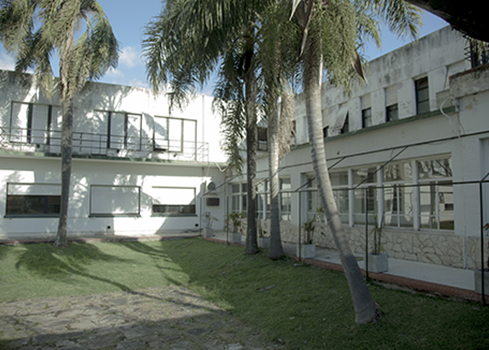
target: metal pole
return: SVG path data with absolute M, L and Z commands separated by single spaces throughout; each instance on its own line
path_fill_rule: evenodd
M 301 225 L 302 227 L 301 216 L 302 211 L 301 202 L 301 193 L 300 191 L 298 192 L 299 196 L 299 237 L 298 235 L 299 239 L 298 243 L 299 251 L 298 257 L 299 259 L 299 263 L 301 260 Z
M 485 289 L 484 282 L 485 284 L 484 277 L 484 222 L 483 199 L 483 186 L 482 179 L 479 184 L 479 188 L 480 210 L 480 233 L 481 245 L 480 243 L 481 251 L 481 297 L 482 305 L 485 306 Z
M 365 263 L 366 281 L 370 280 L 369 279 L 368 266 L 368 207 L 367 188 L 365 188 Z

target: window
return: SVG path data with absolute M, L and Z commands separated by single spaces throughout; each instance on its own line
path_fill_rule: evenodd
M 383 170 L 384 192 L 384 226 L 403 227 L 413 227 L 413 214 L 414 210 L 413 195 L 414 187 L 404 185 L 412 183 L 412 166 L 411 162 L 401 162 L 403 163 L 391 164 L 386 165 Z
M 230 203 L 230 208 L 229 208 L 231 212 L 247 212 L 247 183 L 241 184 L 230 184 L 229 187 L 230 195 L 229 199 Z
M 152 214 L 158 216 L 158 215 L 165 216 L 192 216 L 196 215 L 196 208 L 195 204 L 196 188 L 173 187 L 153 187 L 151 192 L 152 200 Z
M 430 111 L 428 78 L 426 77 L 425 77 L 415 81 L 416 97 L 416 112 L 417 114 L 421 114 L 426 113 Z
M 106 112 L 108 115 L 108 136 L 107 147 L 113 149 L 120 149 L 141 150 L 141 124 L 142 120 L 141 115 L 117 112 Z
M 398 106 L 396 103 L 395 105 L 391 105 L 386 107 L 386 121 L 388 122 L 392 121 L 399 120 Z
M 46 105 L 27 103 L 12 102 L 10 125 L 10 142 L 15 142 L 37 144 L 60 144 L 61 138 L 59 132 L 61 128 L 61 108 L 57 106 Z M 57 135 L 53 135 L 54 131 L 58 131 Z
M 332 134 L 330 135 L 335 135 L 343 133 L 348 132 L 348 105 L 349 104 L 345 103 L 343 104 L 338 106 L 338 110 L 336 114 L 333 118 L 334 122 L 331 127 L 328 131 Z
M 308 174 L 307 177 L 307 214 L 307 220 L 304 221 L 314 219 L 316 214 L 317 210 L 320 206 L 317 186 L 317 182 L 313 174 Z
M 365 224 L 365 215 L 366 211 L 373 214 L 368 216 L 369 223 L 374 223 L 374 216 L 377 211 L 377 189 L 375 188 L 377 185 L 377 178 L 376 167 L 364 167 L 366 168 L 354 169 L 353 172 L 353 183 L 355 187 L 361 183 L 361 184 L 354 192 L 354 223 Z M 365 200 L 365 196 L 367 196 L 367 203 Z
M 347 113 L 345 118 L 344 121 L 343 126 L 340 131 L 341 134 L 348 133 L 350 131 L 349 128 L 349 114 Z
M 451 162 L 450 158 L 419 161 L 417 163 L 419 175 L 419 182 L 420 186 L 419 193 L 420 219 L 420 225 L 422 228 L 443 229 L 454 230 L 454 205 L 453 186 L 451 183 L 452 177 Z
M 7 195 L 6 216 L 59 216 L 60 210 L 60 200 L 61 186 L 56 184 L 25 184 L 7 183 Z
M 140 215 L 140 188 L 136 186 L 124 186 L 102 185 L 91 185 L 90 190 L 90 215 L 95 216 Z
M 386 116 L 386 122 L 397 120 L 399 119 L 398 108 L 397 88 L 397 84 L 390 86 L 385 89 L 385 94 Z
M 290 178 L 280 178 L 280 219 L 290 221 L 291 219 L 291 182 Z
M 334 195 L 340 217 L 343 223 L 348 223 L 349 221 L 348 215 L 349 211 L 349 208 L 348 171 L 337 171 L 333 172 L 330 172 L 330 177 Z
M 267 151 L 268 149 L 268 141 L 267 128 L 263 127 L 259 127 L 257 128 L 258 146 L 258 150 L 263 151 Z
M 168 117 L 154 117 L 154 126 L 153 145 L 155 150 L 168 152 L 183 153 L 187 149 L 192 150 L 196 145 L 196 120 L 181 119 Z
M 372 126 L 372 113 L 371 108 L 367 108 L 362 110 L 362 127 L 365 128 Z
M 362 118 L 362 128 L 366 128 L 369 127 L 373 125 L 372 120 L 371 100 L 371 96 L 372 95 L 368 94 L 361 97 Z
M 271 215 L 271 210 L 270 212 L 271 204 L 271 199 L 269 193 L 269 185 L 268 180 L 258 180 L 256 188 L 257 193 L 256 194 L 257 206 L 256 204 L 257 212 L 257 218 L 264 219 L 269 219 Z

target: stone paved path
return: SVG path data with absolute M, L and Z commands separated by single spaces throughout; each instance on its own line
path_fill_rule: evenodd
M 221 309 L 186 288 L 172 286 L 163 288 L 155 288 L 136 291 L 73 297 L 50 298 L 0 303 L 0 348 L 13 349 L 128 349 L 169 349 L 173 350 L 194 349 L 238 350 L 253 349 L 282 349 L 283 347 L 266 339 L 257 331 L 245 326 Z

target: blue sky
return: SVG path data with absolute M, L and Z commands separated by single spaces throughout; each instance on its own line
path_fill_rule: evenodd
M 120 43 L 121 52 L 118 67 L 110 71 L 100 80 L 101 82 L 144 87 L 150 87 L 147 82 L 144 62 L 141 58 L 141 44 L 145 27 L 151 18 L 159 14 L 162 7 L 161 0 L 141 0 L 137 1 L 123 0 L 98 0 L 109 19 L 115 34 Z M 382 48 L 378 49 L 373 42 L 367 44 L 365 55 L 368 59 L 373 59 L 402 46 L 410 42 L 411 38 L 398 38 L 393 34 L 389 32 L 387 28 L 382 29 Z M 446 22 L 431 14 L 423 11 L 423 20 L 424 24 L 420 36 L 426 35 L 442 27 L 447 26 Z M 0 69 L 14 69 L 14 61 L 1 45 L 0 50 Z M 207 88 L 205 92 L 211 94 L 211 89 Z

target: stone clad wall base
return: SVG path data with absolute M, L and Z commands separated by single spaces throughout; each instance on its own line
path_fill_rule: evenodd
M 419 231 L 383 228 L 381 241 L 383 250 L 391 258 L 428 263 L 459 268 L 464 268 L 464 237 L 448 231 L 441 232 Z M 481 265 L 480 258 L 480 238 L 471 236 L 465 238 L 465 245 L 467 265 L 467 269 L 480 269 Z M 361 226 L 349 227 L 344 227 L 351 248 L 354 254 L 365 254 L 365 228 Z M 331 249 L 336 249 L 331 233 L 325 224 L 317 224 L 314 236 L 314 242 L 316 246 Z M 299 227 L 285 220 L 281 225 L 281 237 L 283 242 L 298 243 Z M 485 259 L 489 256 L 488 241 L 487 236 L 484 243 Z M 269 229 L 269 219 L 261 222 L 262 227 Z M 369 250 L 373 251 L 373 238 L 369 236 Z

